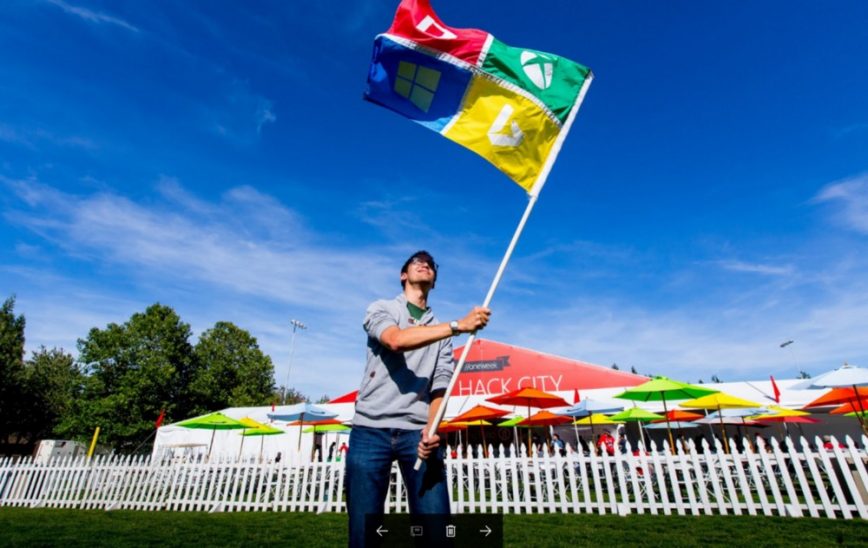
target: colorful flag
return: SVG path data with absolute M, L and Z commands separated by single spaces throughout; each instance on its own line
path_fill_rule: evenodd
M 162 409 L 158 417 L 155 422 L 155 429 L 159 429 L 163 422 L 165 417 L 165 409 Z
M 780 404 L 780 399 L 781 393 L 773 377 L 774 376 L 770 376 L 773 392 L 776 403 Z
M 574 389 L 574 393 L 573 402 L 574 405 L 580 403 L 581 399 L 580 400 L 580 395 L 578 389 Z
M 402 0 L 390 29 L 376 38 L 365 98 L 413 120 L 472 150 L 490 162 L 532 195 L 538 194 L 566 136 L 592 77 L 590 69 L 559 56 L 535 50 L 510 47 L 483 30 L 454 28 L 445 25 L 434 12 L 428 0 Z

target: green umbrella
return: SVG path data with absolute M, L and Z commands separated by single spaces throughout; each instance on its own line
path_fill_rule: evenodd
M 644 436 L 644 432 L 639 423 L 665 419 L 665 417 L 638 407 L 633 407 L 620 412 L 611 416 L 612 420 L 628 422 L 635 422 L 640 435 L 640 440 L 644 442 L 647 449 L 647 444 Z
M 246 426 L 245 430 L 241 433 L 242 437 L 242 442 L 239 451 L 239 460 L 243 451 L 243 447 L 245 438 L 251 436 L 258 436 L 262 437 L 261 439 L 259 459 L 261 462 L 264 445 L 264 436 L 285 434 L 285 431 L 259 422 L 247 417 L 240 419 L 240 421 Z
M 658 376 L 642 384 L 630 388 L 613 397 L 645 402 L 652 401 L 663 401 L 664 413 L 668 413 L 666 401 L 699 398 L 719 391 L 673 380 L 662 376 Z M 674 453 L 675 447 L 669 422 L 667 417 L 667 427 L 670 443 L 670 448 Z
M 517 437 L 518 439 L 517 429 L 518 427 L 529 428 L 533 428 L 529 426 L 519 425 L 519 423 L 525 420 L 525 417 L 518 415 L 512 418 L 498 424 L 497 427 L 512 427 L 514 435 L 514 445 L 518 444 Z
M 231 418 L 219 412 L 215 412 L 210 414 L 185 420 L 175 424 L 178 426 L 193 429 L 208 429 L 212 430 L 212 434 L 209 446 L 208 457 L 210 459 L 215 434 L 217 430 L 222 430 L 243 429 L 248 428 L 243 422 Z
M 308 428 L 303 430 L 303 433 L 315 433 L 338 432 L 347 432 L 351 430 L 351 428 L 345 425 L 341 424 L 329 424 L 325 425 L 314 425 Z

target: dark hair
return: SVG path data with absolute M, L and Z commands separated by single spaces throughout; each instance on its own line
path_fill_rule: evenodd
M 438 266 L 431 255 L 431 254 L 424 250 L 419 250 L 408 258 L 403 265 L 400 272 L 402 274 L 406 273 L 411 263 L 415 259 L 419 259 L 427 263 L 433 272 L 434 278 L 432 285 L 432 289 L 436 282 Z M 402 287 L 405 285 L 405 281 L 401 281 Z

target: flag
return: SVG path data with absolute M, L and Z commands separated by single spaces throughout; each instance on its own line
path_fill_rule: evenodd
M 390 29 L 375 38 L 372 63 L 369 72 L 365 99 L 390 109 L 479 154 L 533 196 L 539 193 L 593 76 L 589 68 L 559 56 L 536 50 L 512 47 L 498 40 L 486 31 L 448 27 L 434 12 L 428 0 L 402 0 Z
M 774 376 L 770 376 L 772 389 L 776 403 L 780 404 L 780 397 L 781 393 L 773 377 Z
M 165 417 L 165 409 L 162 409 L 158 417 L 155 422 L 155 429 L 159 429 L 163 422 Z
M 580 397 L 578 389 L 574 389 L 574 394 L 573 403 L 574 405 L 580 403 Z

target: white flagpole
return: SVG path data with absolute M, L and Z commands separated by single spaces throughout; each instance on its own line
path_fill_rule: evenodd
M 483 303 L 481 307 L 489 307 L 503 274 L 537 200 L 539 192 L 543 187 L 561 147 L 583 101 L 588 88 L 593 78 L 593 74 L 589 73 L 582 85 L 576 101 L 561 131 L 553 145 L 550 153 L 537 179 L 529 193 L 529 201 L 500 264 Z M 459 360 L 454 369 L 452 377 L 428 433 L 429 437 L 433 436 L 437 431 L 446 411 L 447 403 L 468 356 L 472 345 L 476 337 L 476 331 L 469 335 Z M 419 471 L 423 459 L 417 458 L 414 469 Z

